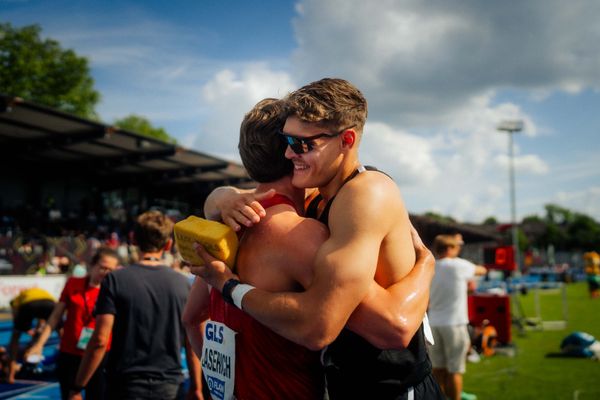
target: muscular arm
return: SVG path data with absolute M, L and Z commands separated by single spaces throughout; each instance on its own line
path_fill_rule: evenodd
M 347 327 L 364 338 L 377 348 L 403 348 L 407 346 L 421 324 L 428 305 L 430 284 L 434 274 L 435 260 L 433 256 L 421 240 L 413 227 L 413 241 L 417 258 L 415 266 L 407 276 L 385 289 L 374 282 L 367 296 L 352 314 L 348 322 Z

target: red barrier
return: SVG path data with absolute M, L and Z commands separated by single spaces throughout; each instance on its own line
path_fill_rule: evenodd
M 510 301 L 510 297 L 507 295 L 476 294 L 468 296 L 468 304 L 469 320 L 473 325 L 478 326 L 486 319 L 489 320 L 491 325 L 495 327 L 498 334 L 498 342 L 502 344 L 509 344 L 511 341 L 511 324 Z

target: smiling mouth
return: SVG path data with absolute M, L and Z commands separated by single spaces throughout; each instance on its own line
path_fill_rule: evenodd
M 294 170 L 297 171 L 301 171 L 309 169 L 309 167 L 307 165 L 303 164 L 294 163 Z

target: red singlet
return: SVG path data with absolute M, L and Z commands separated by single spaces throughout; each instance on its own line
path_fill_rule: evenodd
M 223 323 L 236 332 L 236 365 L 234 394 L 238 400 L 251 400 L 294 399 L 311 400 L 323 398 L 324 388 L 324 376 L 319 357 L 320 352 L 311 351 L 280 336 L 255 320 L 244 312 L 224 301 L 220 293 L 215 290 L 211 290 L 210 299 L 210 318 L 215 321 Z M 285 196 L 277 195 L 262 204 L 265 209 L 277 204 L 289 204 L 293 206 L 293 202 Z

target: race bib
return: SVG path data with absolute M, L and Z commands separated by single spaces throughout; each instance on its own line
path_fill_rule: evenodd
M 220 322 L 211 321 L 207 321 L 205 325 L 202 355 L 202 369 L 211 395 L 214 399 L 227 400 L 234 399 L 235 367 L 235 338 L 236 332 Z
M 85 350 L 94 330 L 93 328 L 85 327 L 84 326 L 80 334 L 78 342 L 76 347 L 81 350 Z

